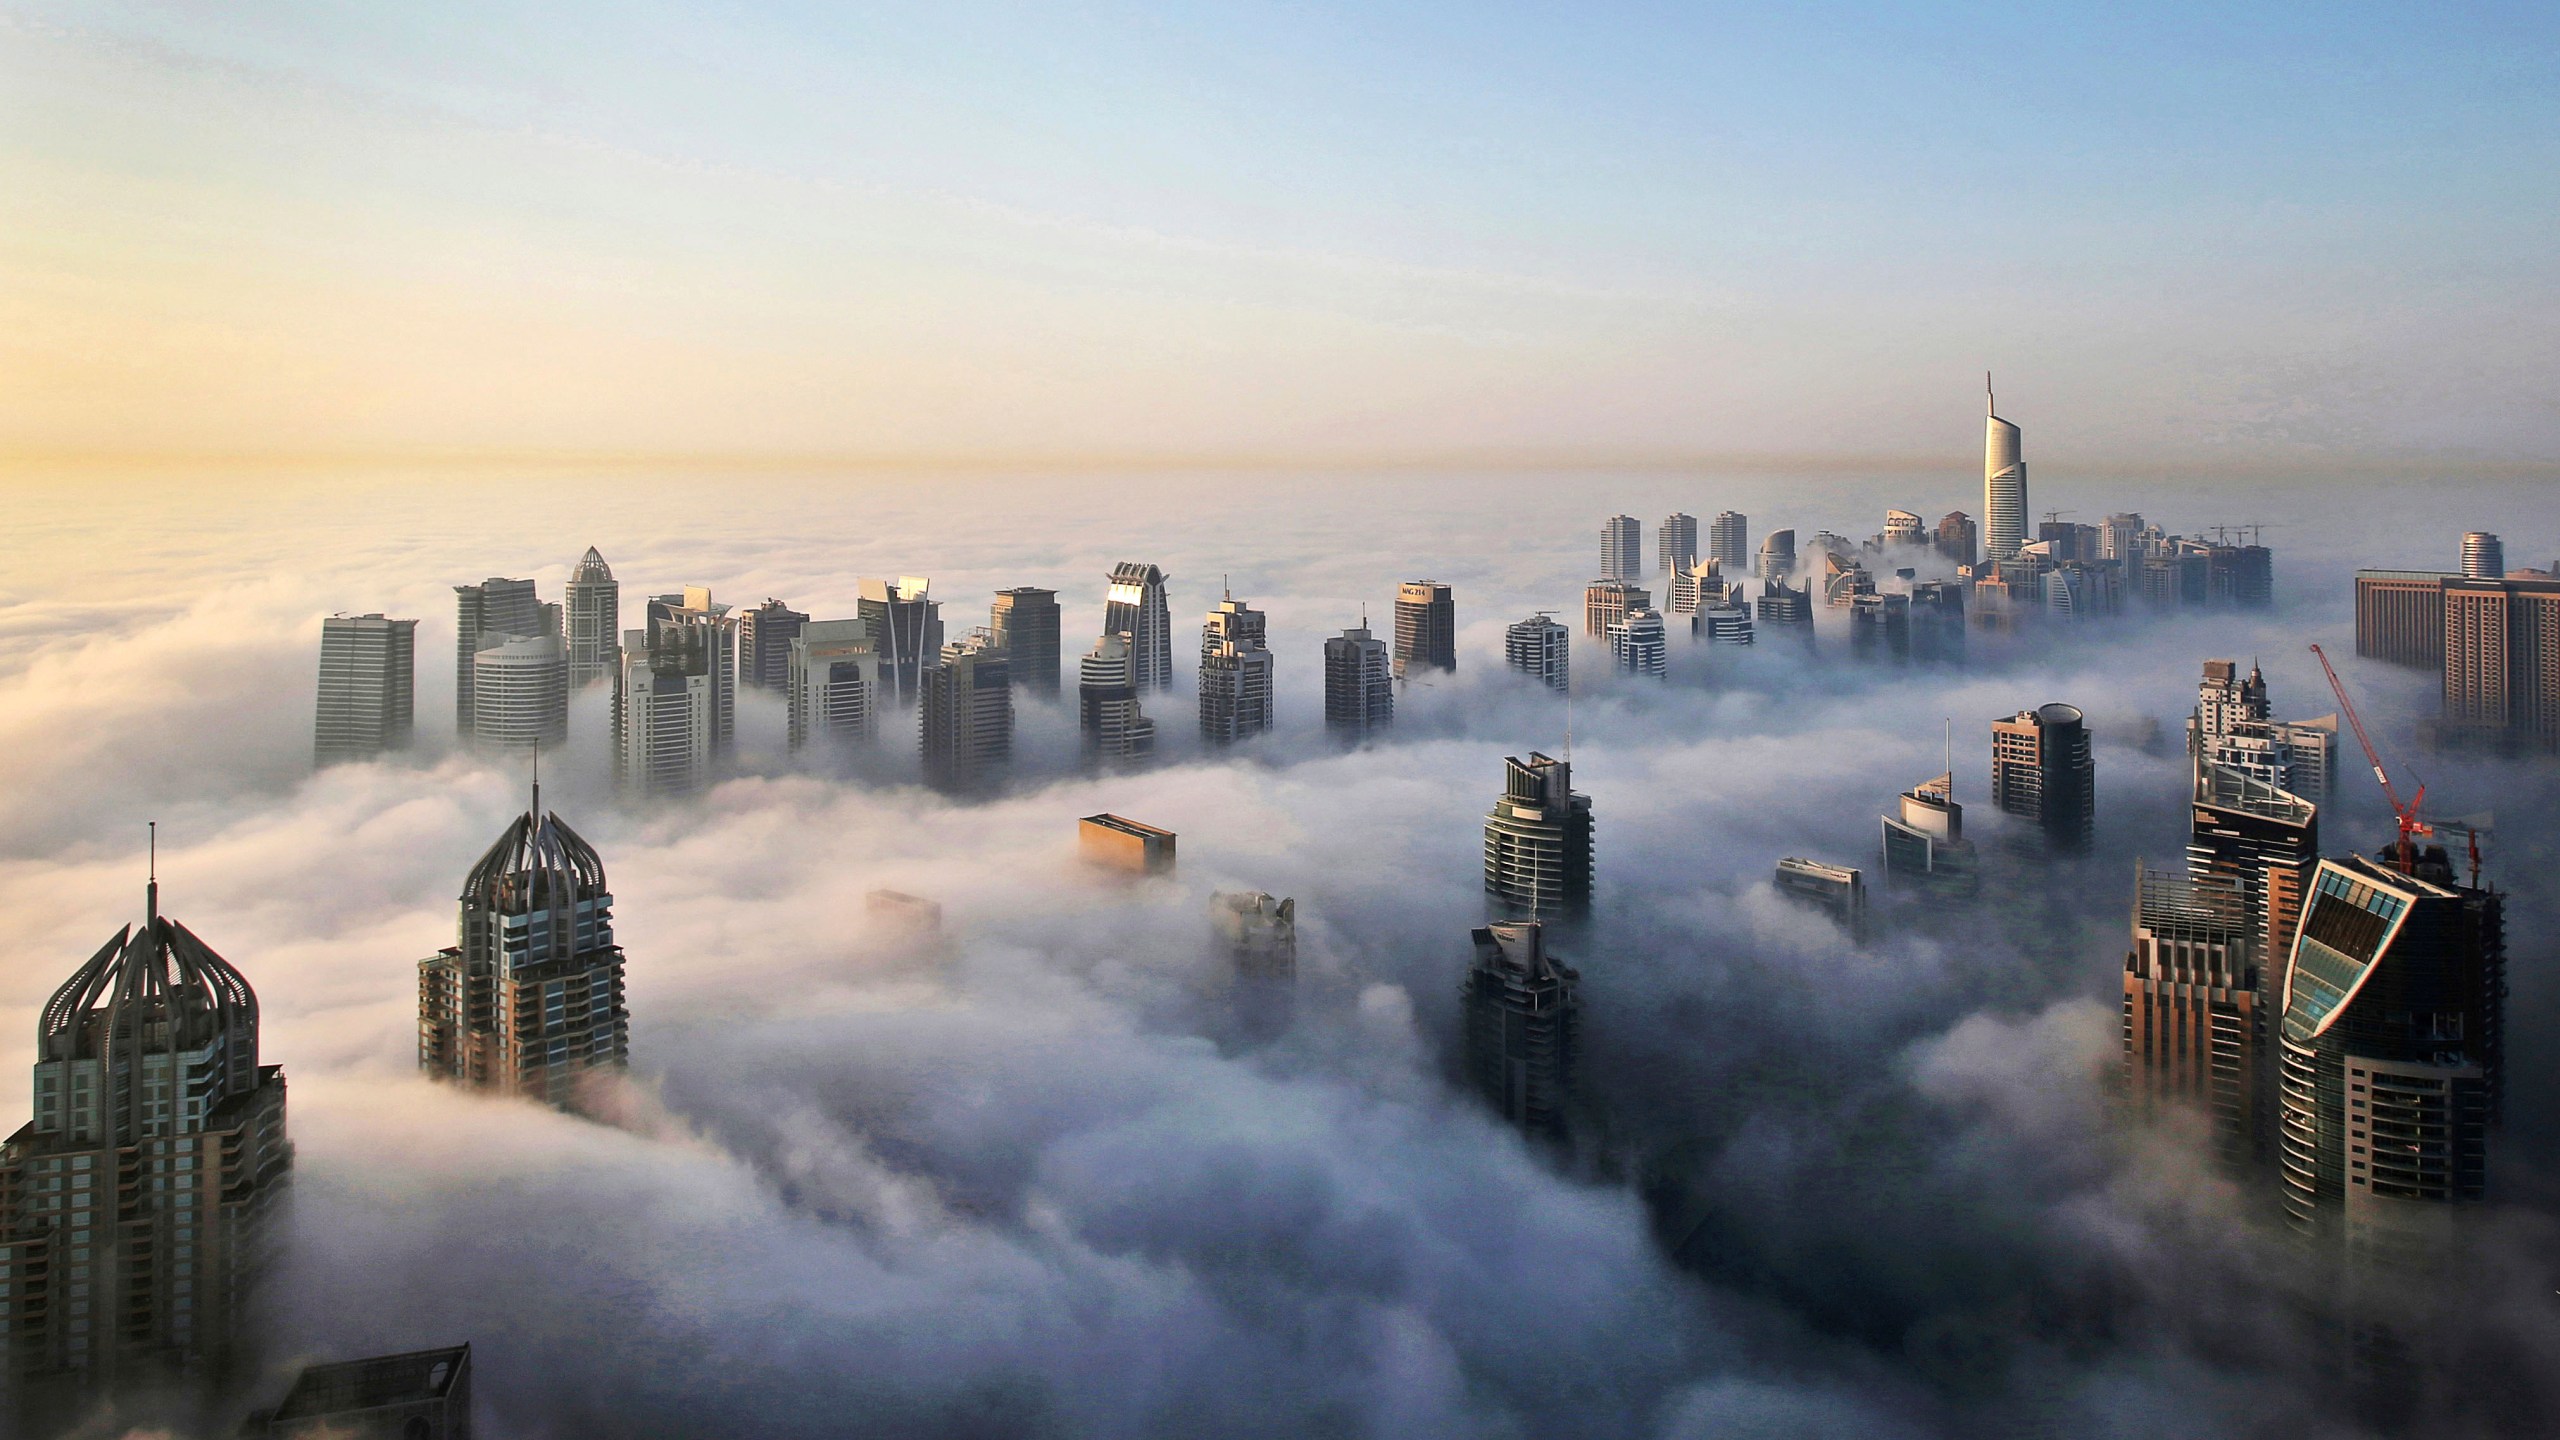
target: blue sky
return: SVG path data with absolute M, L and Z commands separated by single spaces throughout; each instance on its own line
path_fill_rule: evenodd
M 476 445 L 859 453 L 1942 453 L 1984 366 L 2009 371 L 2035 445 L 2105 457 L 2550 459 L 2560 453 L 2552 384 L 2555 22 L 2546 9 L 2359 7 L 1528 7 L 726 6 L 14 6 L 0 7 L 0 177 L 35 200 L 0 225 L 0 273 L 34 298 L 0 364 L 35 383 L 38 415 L 0 415 L 16 447 Z

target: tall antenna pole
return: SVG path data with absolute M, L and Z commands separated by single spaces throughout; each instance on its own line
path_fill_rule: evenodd
M 540 744 L 536 743 L 532 748 L 531 767 L 531 806 L 530 811 L 536 829 L 540 824 L 539 773 Z
M 1946 717 L 1944 722 L 1945 728 L 1944 744 L 1945 748 L 1945 772 L 1947 780 L 1947 797 L 1951 803 L 1953 799 L 1952 744 L 1952 717 Z
M 146 895 L 147 907 L 147 923 L 156 926 L 157 912 L 156 847 L 156 820 L 148 823 L 148 862 Z

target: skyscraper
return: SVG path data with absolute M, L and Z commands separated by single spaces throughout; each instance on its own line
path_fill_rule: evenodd
M 1966 587 L 1959 582 L 1925 581 L 1912 585 L 1909 600 L 1910 652 L 1913 659 L 1925 663 L 1962 664 L 1966 657 Z
M 1621 673 L 1659 680 L 1667 677 L 1667 649 L 1663 616 L 1649 606 L 1630 610 L 1609 624 L 1608 640 L 1615 669 Z
M 2442 666 L 2445 635 L 2445 583 L 2449 577 L 2437 572 L 2359 570 L 2354 579 L 2357 655 L 2397 664 L 2435 670 Z
M 1507 628 L 1505 648 L 1506 664 L 1513 671 L 1533 676 L 1550 689 L 1559 692 L 1570 692 L 1569 630 L 1543 613 L 1517 622 Z
M 1155 736 L 1154 720 L 1143 716 L 1134 680 L 1129 638 L 1124 634 L 1104 634 L 1080 665 L 1079 712 L 1085 755 L 1106 766 L 1124 766 L 1140 762 L 1152 754 Z
M 2503 579 L 2506 573 L 2502 542 L 2496 533 L 2473 531 L 2464 534 L 2461 551 L 2461 573 L 2466 579 Z
M 1986 371 L 1986 438 L 1984 535 L 1986 556 L 1995 561 L 2014 557 L 2026 541 L 2028 522 L 2027 481 L 2021 453 L 2020 428 L 1998 416 L 1991 400 L 1990 377 Z
M 1938 523 L 1935 533 L 1935 545 L 1940 555 L 1951 563 L 1960 566 L 1973 566 L 1977 558 L 1977 529 L 1973 519 L 1962 512 L 1950 512 Z
M 944 632 L 938 603 L 929 597 L 929 579 L 923 577 L 901 576 L 895 582 L 867 577 L 858 582 L 857 615 L 869 623 L 872 642 L 879 657 L 883 681 L 901 703 L 911 702 L 917 694 L 923 666 L 941 651 Z
M 920 715 L 922 770 L 927 783 L 949 792 L 977 792 L 990 788 L 1011 756 L 1013 710 L 1007 656 L 985 628 L 943 646 L 937 661 L 925 670 Z
M 37 1021 L 31 1121 L 0 1147 L 0 1360 L 0 1392 L 23 1434 L 50 1434 L 71 1423 L 73 1408 L 110 1390 L 189 1380 L 217 1390 L 252 1376 L 255 1347 L 247 1316 L 276 1240 L 272 1232 L 294 1155 L 286 1133 L 286 1084 L 280 1067 L 261 1064 L 259 1001 L 244 976 L 184 926 L 160 913 L 156 877 L 147 885 L 144 923 L 122 928 L 53 993 Z
M 1748 518 L 1744 514 L 1728 510 L 1718 514 L 1710 524 L 1709 556 L 1728 574 L 1738 576 L 1743 574 L 1751 559 L 1748 537 Z
M 1796 564 L 1795 533 L 1791 528 L 1771 532 L 1765 538 L 1758 552 L 1757 573 L 1764 581 L 1779 581 L 1792 574 Z
M 1171 631 L 1165 586 L 1169 578 L 1153 564 L 1123 562 L 1116 565 L 1109 577 L 1103 633 L 1127 635 L 1133 684 L 1139 693 L 1170 688 L 1173 682 Z
M 1869 592 L 1853 595 L 1850 607 L 1850 634 L 1852 655 L 1870 663 L 1907 663 L 1911 657 L 1910 599 L 1905 595 Z
M 473 689 L 475 657 L 485 635 L 537 636 L 556 631 L 546 618 L 533 581 L 492 577 L 477 585 L 457 586 L 456 697 L 457 733 L 467 741 L 472 738 L 475 716 Z
M 1992 801 L 2001 812 L 2034 822 L 2051 848 L 2068 851 L 2086 850 L 2094 833 L 2094 762 L 2082 712 L 2067 704 L 2053 703 L 1993 722 Z
M 770 596 L 762 605 L 749 609 L 737 617 L 738 643 L 737 684 L 761 689 L 784 690 L 788 683 L 790 642 L 810 620 L 809 614 L 795 610 Z
M 1675 511 L 1662 521 L 1657 533 L 1658 569 L 1666 574 L 1693 563 L 1697 560 L 1697 522 L 1695 517 Z
M 2129 566 L 2141 559 L 2143 554 L 2142 537 L 2146 528 L 2143 517 L 2138 513 L 2116 513 L 2107 516 L 2100 527 L 2099 558 L 2116 561 L 2121 566 Z
M 1611 516 L 1603 525 L 1600 575 L 1609 580 L 1634 581 L 1643 576 L 1641 533 L 1641 524 L 1634 517 L 1622 514 Z
M 590 546 L 573 569 L 566 591 L 566 612 L 569 684 L 573 690 L 601 681 L 611 681 L 618 673 L 619 614 L 618 603 L 619 587 L 610 567 L 595 547 Z
M 2488 579 L 2449 578 L 2443 582 L 2442 706 L 2441 732 L 2448 740 L 2560 748 L 2560 580 L 2526 578 Z
M 1877 537 L 1881 544 L 1879 548 L 1907 548 L 1925 545 L 1928 541 L 1921 517 L 1915 513 L 1897 508 L 1887 510 L 1882 533 Z
M 1614 580 L 1600 580 L 1586 586 L 1585 620 L 1587 636 L 1605 641 L 1610 626 L 1632 610 L 1651 607 L 1651 591 L 1633 584 Z
M 1456 670 L 1454 610 L 1451 587 L 1438 581 L 1425 580 L 1400 583 L 1395 607 L 1394 674 L 1401 680 L 1413 669 L 1452 671 Z
M 1590 798 L 1570 790 L 1570 764 L 1533 751 L 1529 758 L 1505 757 L 1505 791 L 1487 818 L 1485 830 L 1485 888 L 1501 905 L 1537 916 L 1568 913 L 1588 906 L 1594 879 L 1594 825 Z
M 253 1414 L 235 1440 L 469 1440 L 471 1429 L 470 1345 L 309 1366 L 300 1373 L 282 1403 L 272 1410 Z
M 2122 1031 L 2127 1092 L 2143 1105 L 2184 1101 L 2207 1114 L 2218 1156 L 2233 1167 L 2252 1159 L 2263 1142 L 2259 1132 L 2264 1023 L 2256 1009 L 2262 998 L 2258 943 L 2239 895 L 2217 879 L 2144 870 L 2137 862 L 2131 942 L 2123 970 Z
M 1692 619 L 1693 635 L 1705 639 L 1711 646 L 1748 647 L 1754 644 L 1755 633 L 1750 610 L 1737 598 L 1701 609 Z
M 1802 589 L 1789 588 L 1781 579 L 1763 580 L 1762 593 L 1755 606 L 1759 630 L 1768 633 L 1773 639 L 1790 641 L 1809 653 L 1814 648 L 1815 638 L 1810 582 Z
M 1780 895 L 1824 914 L 1854 938 L 1864 937 L 1867 895 L 1861 870 L 1793 856 L 1780 859 L 1775 868 L 1772 885 Z
M 474 748 L 494 752 L 522 752 L 561 745 L 566 740 L 568 675 L 565 647 L 556 633 L 521 636 L 492 631 L 483 633 L 472 662 L 474 715 L 470 735 Z M 557 608 L 545 605 L 542 611 L 556 616 Z
M 590 1072 L 621 1069 L 628 1064 L 628 1021 L 623 980 L 624 954 L 614 941 L 606 873 L 595 850 L 554 813 L 542 809 L 537 785 L 529 809 L 514 820 L 471 870 L 460 893 L 459 943 L 419 962 L 419 1065 L 429 1077 L 567 1107 L 579 1099 Z
M 1670 582 L 1668 610 L 1670 614 L 1694 616 L 1704 609 L 1721 603 L 1731 594 L 1734 587 L 1723 575 L 1720 562 L 1710 559 L 1675 566 Z
M 1578 1078 L 1580 1039 L 1579 972 L 1545 950 L 1542 923 L 1535 921 L 1478 926 L 1470 933 L 1475 957 L 1460 992 L 1464 1022 L 1464 1067 L 1471 1084 L 1507 1121 L 1529 1135 L 1552 1138 L 1564 1135 Z
M 1908 891 L 1924 901 L 1943 903 L 1971 899 L 1979 888 L 1979 865 L 1973 844 L 1962 835 L 1962 805 L 1953 798 L 1953 775 L 1951 770 L 1901 793 L 1897 813 L 1881 816 L 1883 876 L 1887 887 Z
M 2280 1194 L 2288 1222 L 2297 1232 L 2365 1261 L 2416 1258 L 2432 1250 L 2457 1208 L 2482 1202 L 2488 1195 L 2487 1146 L 2502 1103 L 2505 943 L 2501 895 L 2455 884 L 2441 848 L 2431 847 L 2411 874 L 2358 856 L 2319 862 L 2295 945 L 2280 1026 Z
M 1237 1025 L 1248 1039 L 1265 1040 L 1286 1030 L 1292 1017 L 1297 957 L 1294 901 L 1258 892 L 1221 892 L 1212 895 L 1210 914 L 1232 968 L 1231 986 Z
M 1358 737 L 1392 722 L 1394 709 L 1394 686 L 1387 646 L 1372 636 L 1365 623 L 1324 641 L 1326 723 L 1329 730 L 1346 737 Z
M 867 743 L 876 737 L 877 719 L 885 697 L 881 666 L 867 620 L 859 619 L 808 622 L 791 641 L 787 674 L 788 745 L 795 752 L 821 740 Z
M 1015 688 L 1046 696 L 1056 696 L 1061 685 L 1061 638 L 1060 615 L 1053 590 L 1032 587 L 1016 587 L 996 592 L 991 611 L 991 631 L 997 644 L 1007 651 Z
M 731 749 L 734 719 L 734 627 L 725 606 L 712 603 L 707 588 L 690 587 L 683 592 L 651 597 L 646 610 L 646 627 L 625 632 L 614 706 L 615 775 L 623 788 L 648 796 L 679 796 L 704 788 Z
M 413 731 L 415 620 L 394 620 L 375 614 L 330 616 L 323 623 L 315 724 L 315 762 L 320 765 L 368 759 L 409 745 Z
M 2245 678 L 2229 660 L 2207 660 L 2204 666 L 2197 707 L 2188 720 L 2188 752 L 2203 762 L 2233 769 L 2316 804 L 2325 803 L 2335 776 L 2337 717 L 2333 714 L 2310 722 L 2285 722 L 2272 718 L 2264 677 L 2254 665 Z
M 1198 689 L 1198 718 L 1203 739 L 1214 745 L 1230 744 L 1270 729 L 1273 723 L 1274 658 L 1266 643 L 1266 619 L 1263 613 L 1228 595 L 1207 617 L 1203 630 Z

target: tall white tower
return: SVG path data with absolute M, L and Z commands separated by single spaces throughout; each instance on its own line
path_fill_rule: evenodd
M 2020 428 L 1998 416 L 1992 396 L 1990 372 L 1986 372 L 1985 555 L 1993 561 L 2014 558 L 2026 541 L 2028 512 L 2025 468 L 2021 456 Z

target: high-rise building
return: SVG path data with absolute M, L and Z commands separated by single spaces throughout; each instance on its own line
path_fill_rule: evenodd
M 1733 584 L 1723 577 L 1721 563 L 1710 559 L 1676 566 L 1670 580 L 1668 612 L 1672 614 L 1694 616 L 1704 609 L 1724 602 L 1733 591 Z
M 1178 838 L 1174 832 L 1107 812 L 1081 818 L 1079 826 L 1079 851 L 1088 862 L 1127 873 L 1157 875 L 1171 874 L 1176 867 Z
M 1657 533 L 1658 569 L 1666 574 L 1695 563 L 1697 557 L 1697 522 L 1695 517 L 1675 511 L 1662 521 Z
M 470 1345 L 311 1366 L 301 1371 L 280 1406 L 253 1415 L 239 1433 L 239 1440 L 471 1440 Z
M 1782 580 L 1770 579 L 1762 581 L 1762 593 L 1756 603 L 1758 628 L 1777 640 L 1790 641 L 1809 653 L 1814 648 L 1815 633 L 1810 583 L 1802 589 L 1791 589 Z
M 807 622 L 791 640 L 787 669 L 788 745 L 795 752 L 820 741 L 869 743 L 876 737 L 879 712 L 885 698 L 881 665 L 866 619 Z
M 2207 660 L 2204 666 L 2197 707 L 2187 722 L 2188 752 L 2202 762 L 2230 768 L 2316 804 L 2325 803 L 2335 777 L 2337 718 L 2334 714 L 2309 722 L 2280 722 L 2271 715 L 2264 678 L 2255 666 L 2243 677 L 2232 660 Z
M 1601 575 L 1608 580 L 1635 581 L 1644 575 L 1642 560 L 1641 525 L 1634 517 L 1622 514 L 1610 517 L 1604 524 L 1602 538 Z
M 2445 635 L 2444 573 L 2360 569 L 2354 579 L 2357 655 L 2396 664 L 2434 670 L 2442 666 Z
M 579 1100 L 592 1072 L 621 1070 L 628 1064 L 628 1019 L 624 991 L 624 957 L 611 931 L 612 898 L 598 853 L 553 812 L 543 811 L 537 785 L 529 809 L 515 819 L 469 872 L 460 895 L 459 943 L 419 962 L 419 1065 L 431 1078 L 568 1107 Z
M 1610 623 L 1607 637 L 1614 666 L 1617 672 L 1660 680 L 1667 676 L 1667 649 L 1663 616 L 1651 607 L 1632 608 Z
M 557 633 L 521 636 L 492 631 L 483 633 L 472 663 L 474 716 L 470 736 L 474 748 L 492 752 L 522 752 L 561 745 L 566 740 L 568 680 L 565 648 Z M 556 607 L 545 605 L 543 611 L 557 615 Z
M 2052 848 L 2069 851 L 2086 850 L 2094 834 L 2094 761 L 2082 711 L 2067 704 L 2053 703 L 1993 722 L 1992 801 L 2000 811 L 2035 823 Z
M 1600 580 L 1586 586 L 1585 623 L 1587 636 L 1605 640 L 1609 627 L 1631 610 L 1651 607 L 1652 593 L 1643 587 L 1617 580 Z
M 619 614 L 619 587 L 610 567 L 595 547 L 590 546 L 573 569 L 566 591 L 566 637 L 569 667 L 568 683 L 573 690 L 602 681 L 610 681 L 618 674 Z
M 1016 587 L 996 592 L 991 611 L 991 630 L 998 645 L 1008 653 L 1014 686 L 1019 690 L 1055 697 L 1061 683 L 1061 626 L 1055 591 L 1036 587 Z
M 456 697 L 457 733 L 468 743 L 475 735 L 474 660 L 485 635 L 530 637 L 557 633 L 556 616 L 547 617 L 533 581 L 492 577 L 477 585 L 457 586 Z
M 1913 659 L 1925 663 L 1962 664 L 1966 657 L 1966 587 L 1958 582 L 1926 581 L 1912 585 L 1909 598 L 1910 653 Z
M 2201 1109 L 2209 1119 L 2217 1154 L 2234 1167 L 2253 1158 L 2262 1147 L 2259 1073 L 2264 1061 L 2258 940 L 2240 896 L 2213 878 L 2144 870 L 2138 863 L 2130 946 L 2123 969 L 2122 1038 L 2127 1092 L 2140 1104 L 2186 1103 Z
M 1997 415 L 1986 373 L 1986 434 L 1984 535 L 1986 556 L 1995 561 L 2014 557 L 2026 541 L 2028 521 L 2027 481 L 2021 450 L 2020 428 Z
M 1778 894 L 1827 916 L 1855 939 L 1864 936 L 1867 897 L 1862 872 L 1855 868 L 1834 865 L 1802 857 L 1784 857 L 1777 863 L 1772 881 Z
M 2485 579 L 2448 578 L 2443 584 L 2442 703 L 2441 733 L 2448 739 L 2560 748 L 2560 580 L 2527 578 Z
M 1512 671 L 1530 675 L 1552 690 L 1562 692 L 1570 691 L 1569 630 L 1542 612 L 1507 627 L 1505 643 L 1506 664 Z
M 706 588 L 690 586 L 682 592 L 651 597 L 646 609 L 646 627 L 625 632 L 614 706 L 615 771 L 618 785 L 645 796 L 686 795 L 705 787 L 732 747 L 734 716 L 734 626 L 724 605 L 714 604 Z
M 1142 714 L 1135 682 L 1129 637 L 1125 634 L 1105 634 L 1081 661 L 1079 696 L 1080 725 L 1086 756 L 1104 765 L 1119 766 L 1141 762 L 1153 753 L 1155 722 Z
M 737 684 L 779 691 L 788 685 L 790 644 L 812 617 L 770 597 L 762 605 L 749 609 L 737 618 L 738 639 Z
M 1510 1123 L 1532 1136 L 1555 1138 L 1565 1135 L 1578 1079 L 1580 1040 L 1579 972 L 1545 950 L 1542 922 L 1534 921 L 1477 926 L 1471 933 L 1475 957 L 1461 991 L 1464 1032 L 1463 1063 L 1471 1085 Z
M 1266 643 L 1266 616 L 1244 602 L 1235 601 L 1230 593 L 1208 614 L 1203 629 L 1198 688 L 1198 716 L 1203 739 L 1213 745 L 1228 745 L 1270 729 L 1273 723 L 1274 657 Z
M 1423 580 L 1400 583 L 1395 607 L 1394 674 L 1402 680 L 1414 669 L 1449 671 L 1456 670 L 1454 608 L 1451 587 L 1439 581 Z
M 1765 581 L 1783 580 L 1792 574 L 1796 565 L 1795 534 L 1791 528 L 1769 532 L 1758 551 L 1757 574 Z
M 1725 602 L 1707 607 L 1692 618 L 1692 634 L 1715 646 L 1748 647 L 1754 643 L 1755 635 L 1750 610 L 1737 599 L 1730 599 Z
M 990 788 L 1010 758 L 1014 717 L 1007 654 L 994 643 L 990 630 L 982 628 L 943 646 L 937 661 L 924 672 L 920 713 L 922 772 L 928 784 L 949 792 L 977 792 Z
M 2142 540 L 2147 527 L 2140 513 L 2118 513 L 2107 516 L 2100 526 L 2099 558 L 2116 561 L 2120 566 L 2130 566 L 2142 558 L 2144 551 Z
M 1218 892 L 1211 897 L 1211 919 L 1231 965 L 1231 988 L 1238 1027 L 1251 1039 L 1269 1039 L 1287 1029 L 1293 1012 L 1297 947 L 1294 899 L 1277 899 L 1264 892 Z
M 2506 573 L 2502 542 L 2496 533 L 2472 530 L 2464 535 L 2461 550 L 2461 573 L 2463 577 L 2473 579 L 2502 579 Z
M 286 1084 L 280 1067 L 261 1064 L 258 998 L 241 973 L 180 923 L 160 913 L 156 877 L 147 885 L 144 924 L 122 928 L 57 989 L 38 1014 L 30 1121 L 0 1146 L 0 1380 L 0 1428 L 16 1434 L 59 1434 L 100 1395 L 176 1382 L 218 1392 L 255 1374 L 251 1307 L 270 1258 L 293 1155 L 286 1131 Z
M 1736 576 L 1743 575 L 1751 559 L 1748 537 L 1748 518 L 1744 514 L 1728 510 L 1718 514 L 1710 524 L 1709 556 L 1726 572 Z
M 1594 826 L 1590 797 L 1571 791 L 1570 764 L 1533 751 L 1529 758 L 1505 757 L 1505 791 L 1485 821 L 1485 890 L 1510 909 L 1539 916 L 1569 913 L 1589 905 L 1594 881 Z
M 1938 524 L 1935 531 L 1935 546 L 1940 555 L 1952 564 L 1970 567 L 1976 563 L 1978 546 L 1976 525 L 1972 518 L 1962 512 L 1949 512 Z
M 1849 609 L 1851 649 L 1852 656 L 1871 663 L 1908 664 L 1912 652 L 1909 596 L 1898 594 L 1878 594 L 1871 591 L 1853 596 Z
M 1350 628 L 1324 642 L 1326 724 L 1329 730 L 1347 737 L 1364 735 L 1393 721 L 1394 685 L 1387 645 L 1373 637 L 1364 622 L 1362 626 Z
M 1975 848 L 1962 832 L 1962 805 L 1954 799 L 1952 770 L 1901 793 L 1897 813 L 1881 816 L 1883 877 L 1888 887 L 1907 891 L 1928 902 L 1953 902 L 1972 898 L 1979 889 L 1980 872 Z
M 1899 549 L 1926 546 L 1930 541 L 1919 514 L 1892 507 L 1886 513 L 1883 530 L 1877 538 L 1881 548 Z
M 2487 1142 L 2500 1117 L 2503 1086 L 2504 916 L 2499 893 L 2455 884 L 2441 847 L 2430 847 L 2411 874 L 2361 857 L 2320 861 L 2293 951 L 2280 1026 L 2280 1194 L 2288 1222 L 2297 1232 L 2362 1260 L 2392 1261 L 2427 1254 L 2458 1211 L 2488 1198 Z
M 1171 635 L 1165 573 L 1152 564 L 1125 562 L 1116 564 L 1109 577 L 1103 634 L 1125 634 L 1128 638 L 1134 687 L 1139 693 L 1170 688 L 1173 682 Z
M 315 760 L 318 765 L 364 760 L 410 745 L 414 719 L 414 620 L 394 620 L 377 614 L 330 616 L 323 623 L 315 724 Z
M 938 602 L 929 597 L 929 578 L 902 575 L 895 582 L 869 577 L 858 581 L 857 615 L 869 623 L 872 642 L 879 656 L 883 680 L 901 703 L 912 702 L 919 690 L 923 666 L 939 654 L 945 638 Z

